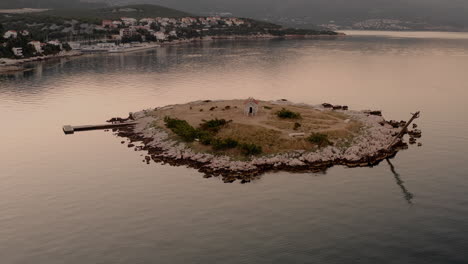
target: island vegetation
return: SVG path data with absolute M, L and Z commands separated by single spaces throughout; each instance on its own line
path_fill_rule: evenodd
M 346 106 L 332 107 L 327 104 L 316 106 L 297 104 L 285 100 L 271 101 L 247 100 L 198 101 L 185 104 L 162 107 L 138 112 L 131 115 L 132 122 L 136 122 L 136 126 L 116 129 L 117 134 L 130 140 L 143 142 L 143 148 L 150 153 L 145 160 L 163 161 L 175 165 L 186 164 L 199 169 L 208 175 L 223 175 L 229 181 L 257 175 L 270 170 L 290 170 L 311 171 L 322 170 L 334 165 L 359 166 L 371 166 L 386 158 L 393 156 L 405 143 L 399 139 L 395 140 L 401 129 L 401 123 L 388 122 L 383 119 L 380 111 L 351 111 Z

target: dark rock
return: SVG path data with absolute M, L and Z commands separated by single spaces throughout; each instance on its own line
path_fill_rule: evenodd
M 415 144 L 416 143 L 416 139 L 414 137 L 410 137 L 409 139 L 409 143 L 411 144 Z
M 369 114 L 371 115 L 382 116 L 382 112 L 379 110 L 373 110 L 375 111 L 370 111 Z
M 321 105 L 325 108 L 333 108 L 333 105 L 328 103 L 324 103 Z
M 423 146 L 421 145 L 423 144 L 419 142 L 417 145 L 419 147 Z
M 417 128 L 418 126 L 418 125 L 414 123 L 413 126 L 413 128 Z
M 342 109 L 344 110 L 348 110 L 349 109 L 348 106 L 343 106 Z
M 207 103 L 212 101 L 210 100 L 204 100 L 203 102 Z
M 394 128 L 396 128 L 400 127 L 400 122 L 393 120 L 388 121 L 386 122 Z
M 341 110 L 342 108 L 342 106 L 340 105 L 335 105 L 334 107 L 333 105 L 333 110 Z
M 422 131 L 418 129 L 413 129 L 415 130 L 408 131 L 408 134 L 412 137 L 417 138 L 421 138 L 422 134 Z
M 281 101 L 289 101 L 286 99 L 281 99 Z
M 129 145 L 128 143 L 128 148 L 131 148 L 135 146 L 135 145 L 130 143 Z
M 232 183 L 237 179 L 233 178 L 223 178 L 223 182 L 226 183 Z
M 124 119 L 119 117 L 116 117 L 112 118 L 106 121 L 106 122 L 113 123 L 119 123 L 127 121 L 129 119 Z
M 126 141 L 121 141 L 121 144 L 124 144 L 125 142 Z

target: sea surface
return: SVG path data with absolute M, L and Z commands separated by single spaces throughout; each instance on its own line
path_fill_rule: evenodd
M 32 64 L 30 72 L 0 76 L 0 264 L 127 263 L 397 263 L 468 263 L 468 33 L 410 32 L 347 32 L 350 36 L 333 40 L 292 40 L 224 41 L 165 47 L 134 53 L 91 56 Z M 196 100 L 246 98 L 250 96 L 264 100 L 285 98 L 295 102 L 318 104 L 325 102 L 348 105 L 352 109 L 381 109 L 386 119 L 409 119 L 412 112 L 421 111 L 421 117 L 416 122 L 422 130 L 421 147 L 412 147 L 372 168 L 354 168 L 334 167 L 323 173 L 268 173 L 249 184 L 223 183 L 220 178 L 206 179 L 194 169 L 142 162 L 143 157 L 110 132 L 95 131 L 64 135 L 62 125 L 99 124 L 112 117 L 144 109 Z

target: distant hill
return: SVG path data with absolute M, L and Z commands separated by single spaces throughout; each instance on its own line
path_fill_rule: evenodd
M 190 16 L 191 14 L 181 11 L 156 5 L 140 4 L 142 5 L 132 5 L 101 8 L 90 9 L 88 8 L 67 8 L 55 9 L 40 13 L 40 15 L 56 16 L 66 18 L 100 19 L 115 19 L 123 17 L 131 17 L 139 19 L 147 17 L 179 17 Z
M 95 8 L 108 6 L 102 1 L 97 1 L 92 3 L 78 0 L 0 0 L 0 9 L 5 9 L 28 8 Z
M 94 0 L 85 0 L 92 2 L 103 2 L 115 4 L 146 3 L 158 4 L 181 10 L 189 10 L 193 13 L 201 14 L 216 13 L 230 13 L 234 16 L 249 17 L 257 19 L 265 19 L 283 24 L 298 25 L 335 23 L 349 26 L 355 23 L 371 19 L 397 19 L 403 21 L 409 21 L 431 25 L 447 26 L 461 29 L 468 28 L 468 0 L 462 0 L 286 0 L 196 0 Z

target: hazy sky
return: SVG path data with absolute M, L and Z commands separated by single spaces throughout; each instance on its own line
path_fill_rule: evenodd
M 373 18 L 395 18 L 410 21 L 416 21 L 439 22 L 443 24 L 463 25 L 468 26 L 468 0 L 81 0 L 85 1 L 105 3 L 113 5 L 136 3 L 147 3 L 158 4 L 198 14 L 207 13 L 211 11 L 218 12 L 230 12 L 237 16 L 242 16 L 255 18 L 276 17 L 309 17 L 309 21 L 316 23 L 327 22 L 331 20 L 340 21 L 358 21 Z M 78 0 L 0 0 L 1 8 L 36 5 L 32 7 L 43 7 L 48 4 L 63 7 L 75 7 Z
M 338 20 L 341 19 L 350 19 L 368 17 L 396 18 L 401 17 L 408 20 L 412 18 L 430 20 L 450 22 L 459 22 L 468 23 L 468 0 L 286 0 L 196 0 L 93 0 L 96 1 L 105 1 L 109 3 L 138 3 L 142 2 L 153 3 L 194 12 L 219 11 L 233 12 L 238 15 L 257 17 L 272 15 L 277 16 L 310 16 L 322 21 L 328 19 Z

